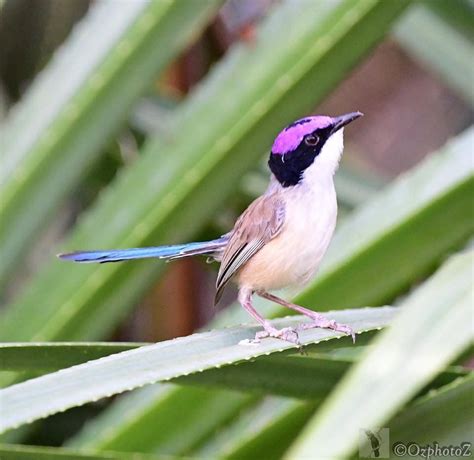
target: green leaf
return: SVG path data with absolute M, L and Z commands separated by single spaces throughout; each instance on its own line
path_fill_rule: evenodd
M 287 398 L 267 397 L 257 405 L 248 409 L 235 419 L 231 425 L 223 429 L 196 450 L 192 451 L 191 456 L 201 458 L 224 458 L 228 459 L 259 458 L 265 452 L 265 459 L 280 459 L 292 441 L 297 435 L 314 412 L 316 405 Z M 474 394 L 474 374 L 457 379 L 442 387 L 416 400 L 401 412 L 387 425 L 390 430 L 390 446 L 400 441 L 407 445 L 411 442 L 416 442 L 421 445 L 432 444 L 435 439 L 440 445 L 458 445 L 472 437 L 472 415 L 464 409 L 470 405 Z
M 368 201 L 373 199 L 382 188 L 382 185 L 386 185 L 386 181 L 382 177 L 378 177 L 374 174 L 371 175 L 357 171 L 354 167 L 351 167 L 350 164 L 342 164 L 334 178 L 335 186 L 339 205 L 347 209 L 351 209 L 362 205 Z M 351 152 L 346 153 L 349 157 Z
M 315 404 L 293 400 L 288 398 L 267 397 L 235 419 L 231 425 L 223 429 L 201 447 L 191 453 L 193 458 L 234 459 L 251 459 L 264 458 L 268 460 L 281 458 L 288 446 L 314 412 Z
M 5 282 L 12 269 L 20 262 L 25 251 L 35 239 L 36 234 L 47 222 L 65 196 L 71 191 L 94 161 L 104 144 L 125 119 L 128 110 L 137 97 L 174 56 L 184 48 L 215 12 L 219 0 L 181 2 L 163 1 L 151 2 L 140 0 L 124 3 L 119 9 L 114 1 L 100 1 L 93 7 L 49 65 L 34 83 L 30 91 L 15 109 L 4 130 L 3 156 L 0 180 L 2 198 L 0 240 L 2 259 L 0 270 L 0 284 Z M 166 46 L 156 45 L 165 42 Z
M 99 417 L 87 423 L 81 432 L 68 441 L 68 446 L 82 449 L 87 448 L 103 451 L 111 450 L 151 452 L 156 451 L 155 446 L 160 445 L 160 453 L 185 453 L 234 417 L 257 399 L 255 396 L 243 394 L 228 390 L 217 391 L 203 388 L 188 387 L 184 393 L 176 392 L 176 385 L 164 384 L 154 384 L 129 393 L 127 398 L 120 398 L 106 411 Z M 98 438 L 94 433 L 101 433 Z
M 89 248 L 137 246 L 185 241 L 211 217 L 235 187 L 243 172 L 249 169 L 265 149 L 280 126 L 309 110 L 333 88 L 344 76 L 381 38 L 392 22 L 406 7 L 408 1 L 382 2 L 375 0 L 346 0 L 333 7 L 333 3 L 289 2 L 277 7 L 260 29 L 253 46 L 244 43 L 236 46 L 218 66 L 192 98 L 183 104 L 175 121 L 186 135 L 174 137 L 167 142 L 151 143 L 140 158 L 104 193 L 97 205 L 80 224 L 66 244 L 67 248 Z M 3 341 L 34 340 L 89 340 L 104 336 L 129 311 L 162 265 L 150 261 L 104 266 L 66 266 L 64 262 L 54 261 L 43 269 L 36 280 L 8 310 L 0 325 L 0 335 Z
M 453 445 L 457 446 L 472 439 L 473 427 L 472 412 L 466 408 L 472 407 L 474 395 L 474 373 L 470 375 L 463 377 L 420 398 L 396 415 L 389 423 L 391 443 L 398 442 L 408 443 L 415 442 L 421 445 L 432 444 L 435 440 L 440 445 Z
M 2 371 L 16 371 L 41 372 L 57 370 L 103 357 L 149 344 L 142 343 L 120 342 L 115 343 L 111 342 L 80 343 L 74 342 L 52 343 L 36 343 L 26 342 L 24 343 L 0 343 L 0 362 Z
M 173 383 L 192 385 L 214 385 L 239 390 L 278 394 L 306 399 L 321 398 L 326 395 L 353 362 L 354 358 L 350 359 L 332 358 L 317 354 L 317 357 L 285 356 L 274 356 L 262 357 L 257 361 L 241 363 L 236 366 L 228 366 L 218 369 L 210 369 L 199 373 L 173 379 Z M 84 363 L 96 359 L 145 345 L 122 343 L 124 344 L 104 343 L 93 344 L 67 343 L 35 344 L 25 343 L 23 344 L 0 344 L 0 360 L 3 370 L 13 370 L 45 373 Z M 349 343 L 350 338 L 340 340 Z M 316 374 L 319 378 L 315 379 Z
M 471 320 L 473 251 L 452 258 L 431 278 L 406 301 L 402 310 L 393 323 L 390 329 L 376 338 L 373 347 L 357 365 L 353 367 L 318 411 L 288 453 L 287 458 L 339 458 L 349 456 L 357 444 L 360 428 L 372 429 L 381 426 L 407 401 L 469 345 L 472 339 Z
M 426 457 L 437 457 L 434 451 L 430 453 L 428 449 L 436 449 L 436 445 L 441 446 L 452 446 L 461 451 L 461 453 L 451 454 L 450 458 L 462 458 L 462 453 L 470 451 L 473 428 L 472 414 L 466 408 L 471 406 L 474 395 L 474 375 L 471 371 L 471 374 L 456 380 L 417 399 L 399 412 L 386 426 L 388 430 L 388 438 L 382 439 L 381 450 L 388 447 L 392 453 L 396 453 L 396 458 L 413 458 L 420 455 L 416 453 L 417 445 L 425 447 Z M 360 458 L 360 455 L 354 455 L 353 458 Z M 367 446 L 368 452 L 372 449 Z
M 296 348 L 294 344 L 273 338 L 264 340 L 259 344 L 244 345 L 241 341 L 252 338 L 259 328 L 248 326 L 242 326 L 205 333 L 201 333 L 132 350 L 113 355 L 23 382 L 0 390 L 0 399 L 4 414 L 0 420 L 0 432 L 19 426 L 64 410 L 148 384 L 231 364 L 273 353 Z M 387 306 L 375 309 L 344 310 L 327 315 L 341 323 L 347 323 L 358 333 L 379 328 L 387 325 L 397 310 Z M 301 345 L 311 344 L 341 336 L 333 331 L 317 329 L 299 332 Z M 276 327 L 294 326 L 301 321 L 301 317 L 274 321 Z
M 274 394 L 305 399 L 320 400 L 326 396 L 351 365 L 358 360 L 367 347 L 359 345 L 372 339 L 372 334 L 365 334 L 357 339 L 357 346 L 352 345 L 350 337 L 344 337 L 339 340 L 336 347 L 332 341 L 327 344 L 332 349 L 325 352 L 323 344 L 313 352 L 307 352 L 306 356 L 294 355 L 290 353 L 284 353 L 274 356 L 262 357 L 258 360 L 217 369 L 209 369 L 202 372 L 172 379 L 171 382 L 184 385 L 193 385 L 214 386 L 242 391 L 249 391 L 267 394 Z M 0 343 L 0 361 L 3 370 L 10 370 L 46 373 L 87 362 L 116 353 L 145 346 L 151 344 L 113 343 Z M 438 387 L 466 373 L 459 368 L 451 368 L 442 373 L 433 383 L 432 387 Z
M 246 410 L 230 424 L 197 449 L 192 451 L 191 456 L 201 458 L 224 458 L 228 459 L 259 458 L 264 451 L 266 459 L 280 459 L 292 441 L 297 435 L 314 412 L 316 405 L 289 398 L 269 397 L 264 399 L 258 404 Z M 468 407 L 473 396 L 472 375 L 455 379 L 455 373 L 452 374 L 450 384 L 436 390 L 431 390 L 429 394 L 417 399 L 414 403 L 404 410 L 389 424 L 391 446 L 396 442 L 417 442 L 422 445 L 436 441 L 442 444 L 458 444 L 470 438 L 469 430 L 472 430 L 472 418 L 469 411 L 462 410 Z M 318 379 L 325 379 L 322 373 L 318 373 Z M 283 367 L 279 374 L 283 374 L 287 371 Z M 278 375 L 276 369 L 271 375 Z M 332 385 L 338 384 L 336 379 Z
M 458 30 L 451 27 L 438 16 L 428 9 L 419 6 L 410 10 L 404 18 L 396 25 L 394 33 L 397 40 L 409 54 L 413 56 L 416 60 L 441 77 L 443 81 L 469 103 L 474 106 L 474 90 L 472 84 L 474 73 L 474 67 L 472 61 L 472 41 L 460 34 Z M 474 16 L 467 17 L 472 27 Z M 442 2 L 451 6 L 458 2 Z
M 90 453 L 68 449 L 52 447 L 28 446 L 9 444 L 0 444 L 0 458 L 3 460 L 173 460 L 178 458 L 176 457 L 160 455 L 151 455 L 136 453 L 110 452 L 100 453 L 92 452 Z
M 140 99 L 136 104 L 129 120 L 130 125 L 144 136 L 151 135 L 164 137 L 171 136 L 172 122 L 175 110 L 178 105 L 177 101 L 171 100 L 158 96 L 149 96 Z
M 444 0 L 425 0 L 424 5 L 440 16 L 440 18 L 447 22 L 455 30 L 464 34 L 471 43 L 474 41 L 474 5 L 471 0 L 458 0 L 447 2 Z
M 315 358 L 269 356 L 252 363 L 245 363 L 234 366 L 228 366 L 220 370 L 212 369 L 205 372 L 177 378 L 172 380 L 173 383 L 211 386 L 216 385 L 223 388 L 277 395 L 316 401 L 321 401 L 326 397 L 355 361 L 356 360 L 341 360 L 313 357 Z M 459 368 L 454 367 L 444 371 L 430 383 L 429 388 L 436 388 L 453 380 L 467 373 Z
M 18 342 L 14 343 L 0 343 L 0 362 L 2 371 L 33 372 L 46 372 L 72 366 L 120 352 L 149 345 L 152 343 L 116 342 L 51 342 L 47 343 L 39 342 Z M 332 342 L 329 351 L 322 351 L 323 347 L 318 347 L 317 357 L 331 359 L 354 360 L 360 353 L 363 344 L 372 338 L 372 334 L 367 333 L 357 341 L 357 346 L 347 345 L 345 340 L 339 340 L 337 349 Z M 340 348 L 341 344 L 345 344 L 344 348 Z
M 267 459 L 279 459 L 313 413 L 316 406 L 313 402 L 319 403 L 335 387 L 343 373 L 331 372 L 332 366 L 328 368 L 329 374 L 322 364 L 325 360 L 332 361 L 342 358 L 341 364 L 348 366 L 347 358 L 354 360 L 354 349 L 358 357 L 366 347 L 362 346 L 348 348 L 344 347 L 321 352 L 324 344 L 320 344 L 311 354 L 311 358 L 270 356 L 265 359 L 268 370 L 267 381 L 288 381 L 296 396 L 303 399 L 308 393 L 307 387 L 301 384 L 301 370 L 291 362 L 295 359 L 299 361 L 315 359 L 320 363 L 320 368 L 308 374 L 308 378 L 305 384 L 310 386 L 314 392 L 311 396 L 313 403 L 303 402 L 295 399 L 271 397 L 265 398 L 258 404 L 246 410 L 229 425 L 208 440 L 197 449 L 192 451 L 191 455 L 200 458 L 259 458 L 264 451 Z M 442 373 L 420 393 L 424 394 L 429 391 L 428 399 L 440 390 L 450 387 L 452 382 L 462 381 L 461 377 L 466 375 L 467 371 L 461 368 L 453 368 Z M 419 420 L 404 422 L 412 413 L 409 407 L 407 417 L 403 416 L 397 426 L 404 427 L 408 440 L 416 438 L 410 438 L 410 433 L 416 435 L 415 426 L 423 430 L 425 426 L 424 418 L 429 419 L 434 426 L 445 427 L 444 417 L 431 416 L 423 411 Z M 239 379 L 252 378 L 251 372 L 247 374 L 243 368 L 250 368 L 251 363 L 244 363 L 235 367 L 242 370 L 241 374 L 236 373 L 226 381 L 227 386 L 232 386 L 234 376 Z M 399 440 L 398 430 L 390 424 L 392 445 L 394 440 Z M 459 410 L 459 404 L 454 403 L 449 413 L 453 415 Z M 440 439 L 434 434 L 431 438 L 424 436 L 424 442 Z M 212 370 L 202 374 L 196 374 L 188 377 L 208 376 Z M 267 364 L 271 361 L 276 365 L 274 369 Z M 419 400 L 424 400 L 426 396 L 415 401 L 415 407 Z M 264 359 L 260 359 L 255 364 L 263 363 Z M 452 402 L 451 398 L 446 402 L 445 406 Z M 321 391 L 315 399 L 317 389 Z M 464 419 L 470 417 L 466 411 Z M 233 367 L 225 367 L 224 372 Z M 446 439 L 446 444 L 450 444 L 449 439 Z M 458 426 L 455 422 L 450 426 Z M 305 366 L 309 370 L 311 366 Z M 330 341 L 328 345 L 334 344 Z

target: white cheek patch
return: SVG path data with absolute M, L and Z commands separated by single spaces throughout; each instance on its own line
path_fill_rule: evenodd
M 327 140 L 316 160 L 323 164 L 326 164 L 330 167 L 335 167 L 334 172 L 339 163 L 342 156 L 343 148 L 344 144 L 343 137 L 343 132 L 344 128 L 342 128 L 335 133 Z
M 337 169 L 343 153 L 343 128 L 330 136 L 327 141 L 326 141 L 319 154 L 315 159 L 312 165 L 304 172 L 303 181 L 309 183 L 327 178 L 332 178 Z

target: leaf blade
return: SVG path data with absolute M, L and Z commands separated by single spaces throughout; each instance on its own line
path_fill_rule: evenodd
M 202 333 L 116 354 L 14 385 L 0 391 L 0 398 L 5 414 L 0 421 L 0 430 L 6 430 L 62 410 L 151 383 L 162 381 L 211 368 L 229 364 L 288 349 L 295 348 L 294 344 L 275 339 L 268 339 L 257 346 L 238 345 L 241 340 L 252 338 L 258 328 L 246 326 L 207 333 Z M 355 331 L 360 332 L 380 328 L 387 324 L 395 313 L 396 309 L 385 307 L 375 309 L 364 309 L 340 312 L 335 312 L 330 316 L 340 322 L 349 322 Z M 317 343 L 340 335 L 328 330 L 308 330 L 300 333 L 301 344 Z M 276 326 L 297 324 L 301 317 L 287 320 L 276 320 Z M 52 390 L 55 398 L 48 396 Z
M 460 445 L 472 436 L 472 416 L 464 409 L 470 405 L 474 394 L 474 375 L 471 371 L 470 375 L 460 378 L 416 400 L 392 419 L 389 424 L 392 441 L 408 443 L 415 442 L 421 445 L 430 444 L 435 440 L 440 445 Z M 406 431 L 409 425 L 412 429 L 410 434 Z
M 411 397 L 470 343 L 473 335 L 469 328 L 470 300 L 472 296 L 471 275 L 474 252 L 470 252 L 452 258 L 428 281 L 407 300 L 404 307 L 390 329 L 376 340 L 374 346 L 343 380 L 313 418 L 287 454 L 288 459 L 308 455 L 338 457 L 350 455 L 357 442 L 360 428 L 370 429 L 381 424 L 393 415 L 397 408 Z M 364 400 L 364 411 L 353 411 L 354 407 L 359 405 Z M 347 410 L 352 414 L 351 421 L 347 421 Z M 424 334 L 420 338 L 420 328 Z M 449 333 L 456 329 L 456 334 Z M 393 369 L 399 370 L 395 375 Z
M 474 70 L 470 57 L 472 53 L 472 35 L 470 40 L 459 33 L 459 29 L 451 27 L 441 18 L 437 16 L 427 8 L 420 5 L 409 12 L 405 18 L 395 27 L 394 35 L 398 42 L 410 55 L 438 76 L 454 91 L 473 107 L 474 103 L 474 93 L 471 82 Z M 471 7 L 470 15 L 464 18 L 472 25 L 473 18 Z M 448 9 L 453 10 L 452 6 L 460 2 L 452 2 Z M 426 2 L 430 4 L 435 2 Z
M 219 0 L 207 0 L 203 2 L 148 2 L 141 0 L 124 4 L 122 8 L 116 8 L 115 2 L 108 0 L 98 3 L 80 24 L 68 42 L 59 50 L 58 54 L 14 112 L 5 131 L 5 159 L 2 171 L 2 197 L 0 239 L 0 248 L 5 263 L 0 267 L 0 283 L 5 283 L 22 256 L 35 239 L 35 233 L 42 229 L 65 195 L 71 191 L 100 153 L 100 149 L 125 118 L 127 110 L 152 79 L 189 41 L 215 10 Z M 166 40 L 167 47 L 156 47 L 154 43 Z M 185 32 L 177 35 L 173 30 L 182 26 Z
M 111 452 L 100 453 L 79 451 L 71 449 L 52 447 L 31 446 L 11 444 L 0 444 L 0 455 L 3 460 L 171 460 L 176 459 L 176 457 L 135 453 Z

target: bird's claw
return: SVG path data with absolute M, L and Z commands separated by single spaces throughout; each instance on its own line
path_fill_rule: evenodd
M 337 323 L 336 321 L 323 319 L 318 318 L 313 320 L 312 322 L 300 324 L 297 328 L 298 331 L 310 329 L 315 328 L 322 328 L 331 329 L 337 332 L 341 332 L 351 336 L 354 343 L 355 343 L 355 334 L 353 330 L 350 326 L 343 324 Z
M 261 339 L 269 337 L 272 337 L 281 339 L 300 346 L 298 332 L 314 328 L 324 328 L 329 329 L 346 334 L 352 337 L 353 342 L 355 343 L 355 334 L 352 328 L 347 325 L 338 323 L 334 320 L 328 320 L 319 316 L 308 323 L 302 323 L 296 328 L 288 327 L 280 329 L 275 328 L 269 324 L 264 326 L 264 330 L 257 332 L 254 340 L 250 342 L 256 344 L 260 343 Z
M 297 329 L 289 327 L 278 329 L 271 327 L 267 327 L 262 331 L 257 332 L 255 336 L 254 343 L 259 343 L 263 338 L 272 337 L 281 339 L 298 345 L 300 344 Z

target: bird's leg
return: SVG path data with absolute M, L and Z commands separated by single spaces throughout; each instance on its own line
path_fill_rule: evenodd
M 259 343 L 261 338 L 272 337 L 279 338 L 299 345 L 298 335 L 295 329 L 289 328 L 277 329 L 271 325 L 272 324 L 258 313 L 253 306 L 251 299 L 253 292 L 244 288 L 239 291 L 238 299 L 243 307 L 265 330 L 256 333 L 255 339 L 255 343 Z
M 338 323 L 333 320 L 328 320 L 325 316 L 306 308 L 292 303 L 278 297 L 265 291 L 258 291 L 257 294 L 263 298 L 274 302 L 278 304 L 296 311 L 310 318 L 313 322 L 301 324 L 297 329 L 302 330 L 313 328 L 326 328 L 345 333 L 351 336 L 355 343 L 355 335 L 352 329 L 347 325 Z

